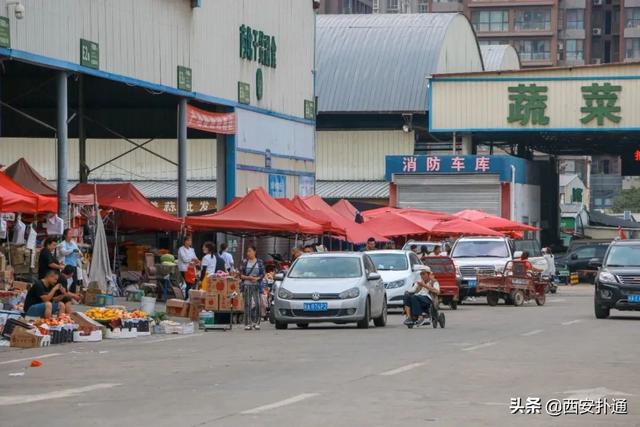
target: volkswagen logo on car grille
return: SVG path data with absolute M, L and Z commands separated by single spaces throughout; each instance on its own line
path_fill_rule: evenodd
M 315 301 L 319 300 L 320 298 L 320 294 L 317 292 L 315 292 L 311 294 L 311 298 Z

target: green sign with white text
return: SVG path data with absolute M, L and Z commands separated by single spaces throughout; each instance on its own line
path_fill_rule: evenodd
M 10 20 L 6 17 L 0 17 L 0 47 L 6 48 L 10 48 Z
M 308 120 L 314 120 L 315 118 L 315 105 L 314 101 L 308 100 L 304 100 L 304 118 Z
M 238 101 L 239 103 L 248 105 L 251 101 L 251 91 L 250 84 L 242 82 L 238 82 Z
M 99 47 L 98 43 L 83 39 L 80 39 L 80 64 L 83 66 L 95 69 L 99 69 Z
M 192 71 L 190 68 L 182 66 L 177 66 L 177 85 L 178 89 L 188 91 L 192 91 Z

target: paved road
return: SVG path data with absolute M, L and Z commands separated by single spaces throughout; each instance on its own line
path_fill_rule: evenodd
M 609 320 L 595 320 L 592 307 L 592 291 L 589 287 L 562 288 L 543 308 L 528 303 L 525 307 L 489 306 L 480 303 L 461 306 L 457 311 L 447 311 L 447 329 L 405 329 L 399 315 L 391 316 L 389 327 L 362 331 L 351 327 L 313 327 L 308 330 L 275 331 L 270 325 L 259 331 L 208 332 L 187 336 L 154 336 L 133 341 L 109 341 L 92 344 L 71 344 L 43 349 L 22 350 L 4 349 L 0 353 L 0 423 L 4 426 L 173 426 L 385 426 L 408 425 L 445 426 L 547 425 L 570 426 L 640 426 L 640 315 L 620 314 Z M 609 398 L 627 398 L 629 415 L 566 415 L 555 418 L 545 415 L 509 414 L 511 397 L 551 399 L 586 398 L 595 400 L 605 395 Z M 34 356 L 45 363 L 41 368 L 24 368 Z M 24 376 L 9 376 L 24 371 Z

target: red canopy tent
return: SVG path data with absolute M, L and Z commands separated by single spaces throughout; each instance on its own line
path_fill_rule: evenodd
M 284 198 L 276 199 L 276 200 L 287 208 L 312 221 L 322 226 L 325 233 L 327 233 L 338 236 L 345 236 L 346 232 L 344 228 L 334 222 L 330 216 L 321 211 L 308 209 L 293 200 Z
M 503 236 L 503 233 L 498 232 L 470 221 L 460 218 L 455 218 L 455 219 L 439 222 L 431 231 L 432 235 L 453 236 L 469 235 L 482 236 Z
M 119 228 L 125 230 L 170 231 L 180 231 L 182 223 L 180 219 L 168 214 L 152 205 L 132 183 L 95 184 L 77 184 L 69 193 L 69 202 L 75 204 L 93 204 L 93 195 L 95 191 L 98 204 L 102 209 L 113 209 L 116 213 L 116 222 Z
M 416 220 L 412 219 L 397 212 L 387 212 L 387 213 L 379 215 L 367 220 L 365 223 L 371 229 L 379 230 L 379 233 L 386 237 L 411 236 L 424 235 L 429 233 L 430 228 L 436 224 L 429 225 L 425 224 L 420 225 Z
M 293 203 L 304 210 L 321 212 L 331 219 L 332 223 L 344 228 L 346 232 L 346 241 L 356 244 L 366 243 L 369 238 L 373 237 L 378 242 L 385 242 L 389 240 L 382 234 L 376 232 L 374 228 L 370 227 L 366 224 L 359 224 L 354 221 L 350 221 L 338 213 L 318 195 L 304 197 L 297 197 L 293 199 Z
M 339 200 L 339 201 L 332 205 L 333 210 L 337 212 L 345 218 L 351 221 L 355 221 L 355 218 L 357 210 L 350 202 L 344 199 Z
M 49 196 L 57 197 L 57 191 L 47 180 L 34 169 L 29 164 L 23 157 L 4 169 L 4 173 L 20 185 L 29 190 L 37 194 Z
M 491 229 L 499 231 L 508 231 L 512 232 L 529 231 L 538 231 L 538 228 L 532 226 L 489 214 L 485 212 L 477 210 L 463 210 L 455 214 L 456 217 L 462 218 Z
M 186 223 L 196 229 L 211 230 L 224 230 L 240 232 L 255 232 L 296 233 L 312 235 L 319 235 L 323 233 L 322 226 L 285 207 L 266 193 L 264 189 L 258 188 L 250 191 L 247 195 L 214 214 L 199 216 L 191 216 L 186 218 Z
M 2 212 L 38 213 L 50 213 L 57 212 L 58 204 L 56 197 L 44 196 L 35 193 L 21 186 L 4 173 L 0 172 L 0 190 L 2 193 Z

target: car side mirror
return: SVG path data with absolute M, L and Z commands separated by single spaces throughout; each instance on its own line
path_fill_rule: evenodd
M 412 266 L 412 271 L 414 272 L 418 272 L 424 269 L 424 265 L 417 264 Z
M 578 255 L 574 253 L 575 254 L 571 254 L 570 258 L 571 260 L 575 260 L 578 259 Z
M 285 277 L 285 274 L 281 272 L 274 275 L 274 280 L 277 281 L 283 281 Z
M 589 260 L 588 264 L 590 267 L 599 268 L 602 266 L 602 261 L 597 258 L 593 258 Z
M 522 258 L 521 257 L 523 252 L 521 251 L 516 251 L 515 253 L 514 251 L 513 258 L 516 259 Z
M 375 272 L 372 272 L 367 275 L 367 280 L 372 281 L 376 280 L 380 280 L 381 279 L 381 275 L 379 273 Z

